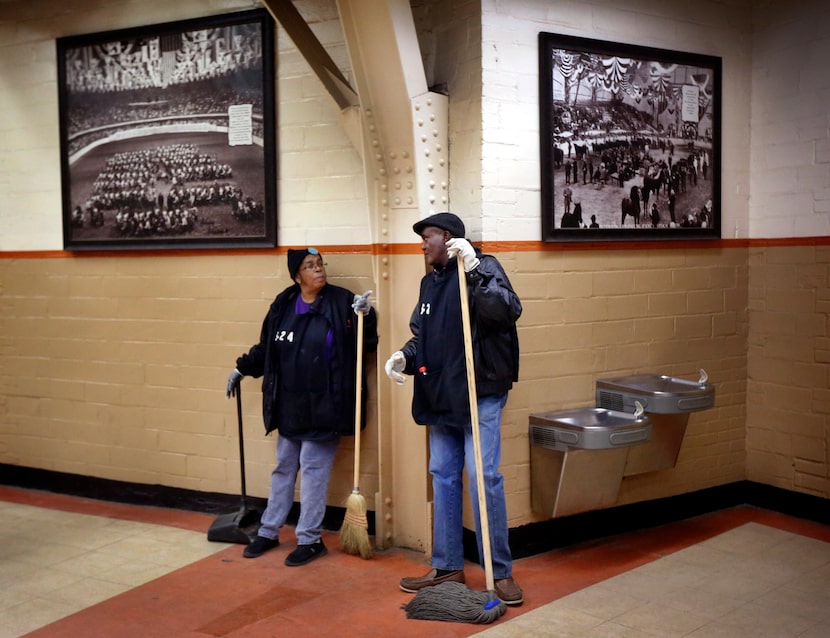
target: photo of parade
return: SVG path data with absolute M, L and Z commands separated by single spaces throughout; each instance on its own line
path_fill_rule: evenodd
M 66 248 L 194 247 L 214 244 L 276 245 L 275 147 L 273 123 L 272 22 L 266 11 L 253 11 L 124 31 L 66 38 L 58 41 L 64 210 L 64 243 Z
M 718 147 L 720 64 L 707 58 L 682 63 L 672 58 L 672 53 L 603 43 L 597 48 L 592 41 L 540 33 L 540 53 L 544 74 L 542 83 L 543 149 L 542 155 L 543 239 L 575 239 L 684 236 L 692 235 L 719 236 L 719 162 Z

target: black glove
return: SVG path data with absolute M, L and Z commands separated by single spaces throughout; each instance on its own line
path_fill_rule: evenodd
M 241 380 L 244 376 L 235 368 L 228 377 L 226 393 L 226 399 L 236 395 L 237 389 Z

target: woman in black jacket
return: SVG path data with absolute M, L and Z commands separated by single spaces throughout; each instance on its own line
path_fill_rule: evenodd
M 228 380 L 227 396 L 232 396 L 242 376 L 262 377 L 263 416 L 266 433 L 278 430 L 277 464 L 272 473 L 270 494 L 257 537 L 244 551 L 244 557 L 254 558 L 278 546 L 279 528 L 284 524 L 293 503 L 297 474 L 302 469 L 300 492 L 300 515 L 296 530 L 298 546 L 284 561 L 289 566 L 303 565 L 327 553 L 321 535 L 329 479 L 340 436 L 354 434 L 356 371 L 357 312 L 364 314 L 364 352 L 374 352 L 377 345 L 376 316 L 368 301 L 369 292 L 359 296 L 344 288 L 328 284 L 323 258 L 315 248 L 288 251 L 288 271 L 295 283 L 280 293 L 273 302 L 263 322 L 259 342 L 239 358 Z

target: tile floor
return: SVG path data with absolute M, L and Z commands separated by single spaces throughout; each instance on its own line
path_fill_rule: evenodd
M 490 625 L 408 620 L 401 606 L 413 598 L 397 589 L 399 577 L 424 573 L 428 568 L 421 553 L 398 549 L 384 551 L 367 560 L 338 552 L 336 534 L 323 535 L 330 554 L 304 568 L 286 568 L 281 561 L 294 545 L 293 529 L 284 529 L 281 547 L 255 561 L 241 558 L 242 546 L 211 543 L 205 537 L 213 516 L 176 510 L 131 506 L 0 486 L 0 638 L 26 635 L 34 638 L 91 637 L 177 638 L 291 636 L 483 636 L 487 638 L 529 636 L 751 638 L 825 638 L 830 635 L 830 527 L 744 505 L 663 526 L 576 545 L 515 561 L 514 574 L 525 591 L 525 603 Z M 484 590 L 484 575 L 477 565 L 466 566 L 469 589 Z

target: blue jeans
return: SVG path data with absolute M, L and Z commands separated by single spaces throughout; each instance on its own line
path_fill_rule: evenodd
M 477 492 L 475 459 L 471 424 L 463 428 L 444 426 L 429 426 L 430 459 L 429 468 L 433 478 L 434 513 L 432 567 L 444 570 L 458 570 L 464 567 L 462 510 L 463 502 L 463 471 L 466 464 L 477 535 L 480 562 L 483 562 L 482 539 Z M 512 558 L 508 541 L 508 527 L 502 474 L 498 470 L 500 459 L 500 426 L 502 409 L 506 403 L 508 393 L 478 397 L 479 424 L 484 480 L 494 579 L 498 580 L 512 576 Z
M 267 506 L 261 517 L 261 526 L 257 534 L 272 539 L 278 539 L 279 529 L 284 523 L 293 504 L 297 474 L 301 468 L 302 472 L 300 491 L 300 514 L 296 530 L 297 544 L 312 544 L 320 540 L 323 520 L 325 514 L 328 484 L 338 445 L 339 439 L 320 441 L 301 441 L 279 436 L 277 443 L 276 455 L 277 465 L 271 474 L 271 487 Z

